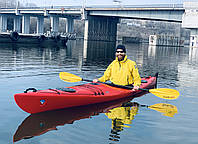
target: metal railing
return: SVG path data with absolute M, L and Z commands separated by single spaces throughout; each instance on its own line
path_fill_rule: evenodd
M 119 7 L 126 8 L 174 8 L 172 7 L 177 8 L 183 8 L 183 4 L 176 4 L 172 3 L 174 4 L 157 4 L 141 5 L 86 5 L 85 8 L 121 8 Z M 20 6 L 17 8 L 26 9 L 59 9 L 64 8 L 68 9 L 70 8 L 79 9 L 83 7 L 81 6 L 51 6 L 35 7 L 30 7 L 32 6 L 28 7 Z M 16 9 L 16 7 L 9 7 L 11 8 L 6 7 L 2 7 L 0 6 L 1 9 Z

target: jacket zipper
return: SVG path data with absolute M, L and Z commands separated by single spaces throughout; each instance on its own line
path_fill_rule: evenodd
M 119 70 L 120 72 L 121 68 L 121 63 L 119 61 L 119 67 L 120 65 Z
M 129 86 L 129 76 L 127 74 L 127 80 Z

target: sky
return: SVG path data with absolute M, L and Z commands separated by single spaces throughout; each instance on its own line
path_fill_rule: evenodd
M 87 6 L 90 5 L 116 5 L 120 4 L 112 1 L 114 0 L 18 0 L 24 4 L 25 3 L 34 3 L 38 5 L 39 6 L 72 6 L 81 6 L 84 2 Z M 140 5 L 157 4 L 173 4 L 171 3 L 177 4 L 185 2 L 194 1 L 194 2 L 198 2 L 198 0 L 118 0 L 116 1 L 121 1 L 121 4 L 124 5 Z

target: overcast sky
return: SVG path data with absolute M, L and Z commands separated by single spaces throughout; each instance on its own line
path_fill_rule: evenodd
M 38 5 L 39 6 L 52 6 L 50 5 L 59 6 L 63 6 L 72 5 L 76 6 L 76 5 L 80 6 L 83 5 L 83 2 L 86 1 L 86 5 L 114 5 L 119 4 L 112 1 L 114 0 L 18 0 L 24 4 L 25 3 L 34 3 Z M 176 3 L 174 4 L 182 3 L 188 1 L 197 1 L 198 3 L 198 0 L 116 0 L 118 1 L 122 1 L 120 2 L 124 5 L 134 5 L 151 4 L 163 4 Z

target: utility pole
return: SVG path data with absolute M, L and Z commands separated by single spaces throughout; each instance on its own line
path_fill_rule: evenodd
M 83 3 L 81 13 L 81 20 L 83 20 L 87 19 L 87 14 L 85 10 L 86 6 L 86 0 L 83 0 Z

